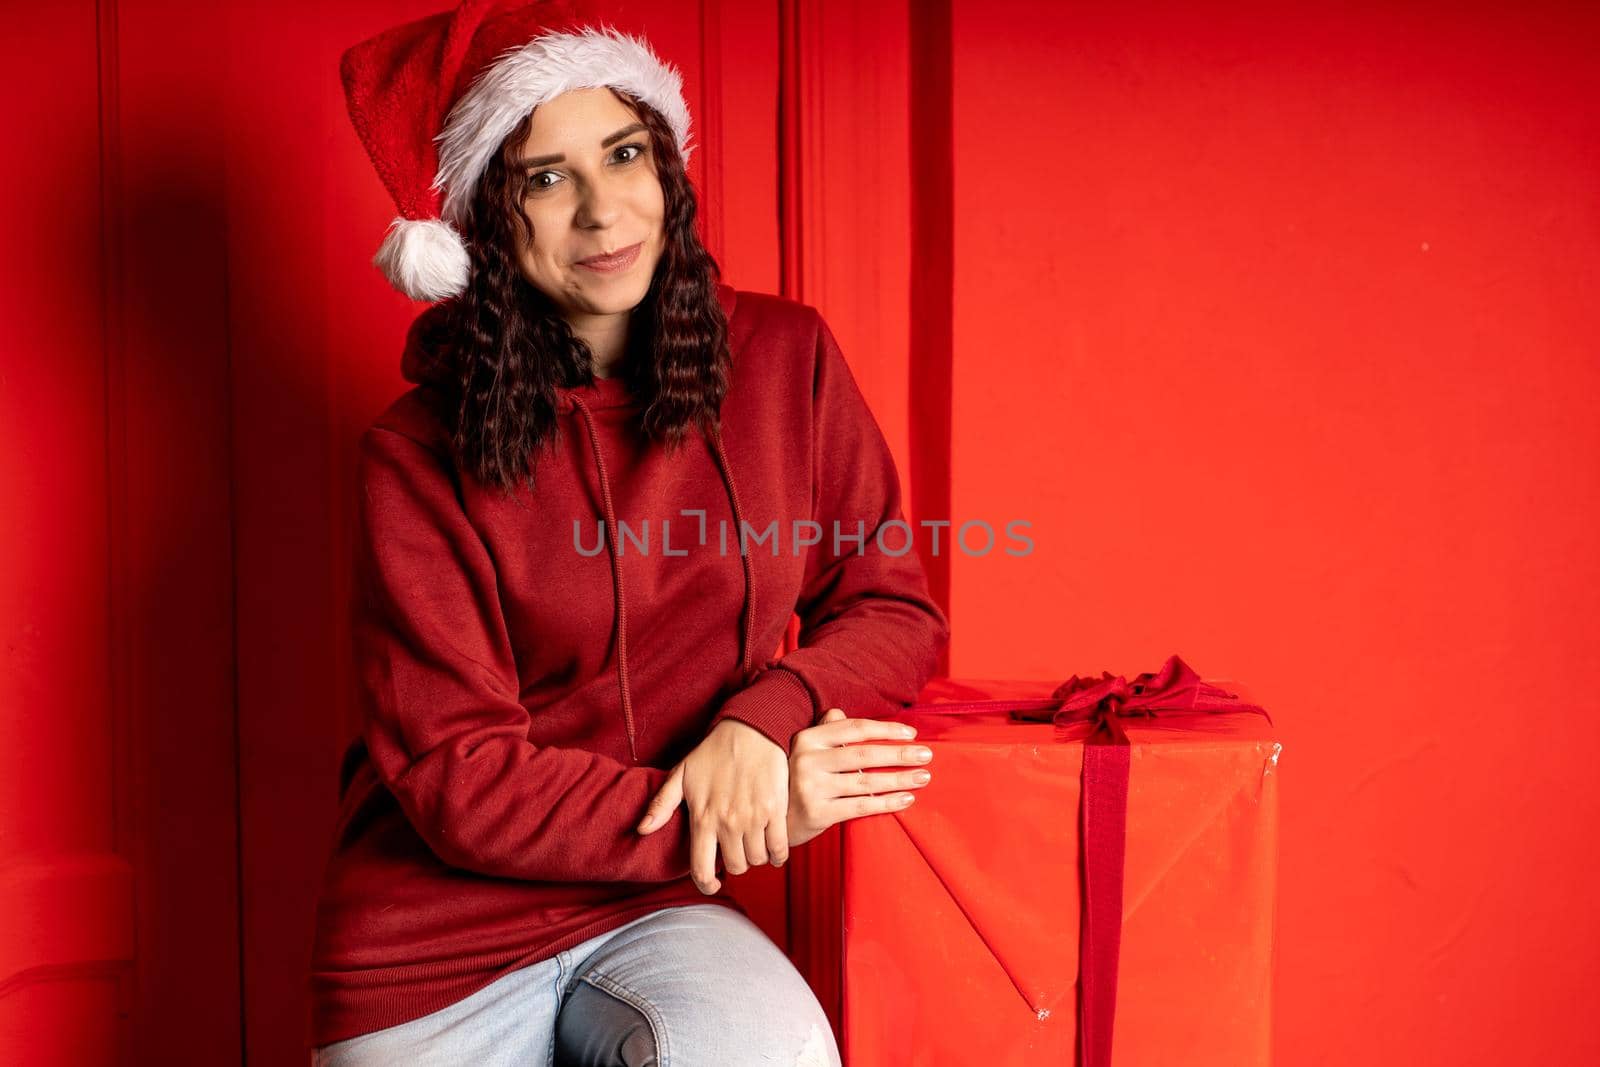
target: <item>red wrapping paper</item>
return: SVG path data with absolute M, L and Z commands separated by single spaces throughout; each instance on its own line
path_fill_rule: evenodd
M 1276 744 L 1269 716 L 1222 685 L 1204 682 L 1175 655 L 1159 670 L 1128 680 L 1110 675 L 1062 683 L 937 680 L 904 715 L 934 752 L 932 781 L 909 810 L 842 823 L 844 851 L 844 1051 L 848 1066 L 1060 1063 L 1096 1067 L 1174 1064 L 1241 1067 L 1268 1062 L 1276 845 Z

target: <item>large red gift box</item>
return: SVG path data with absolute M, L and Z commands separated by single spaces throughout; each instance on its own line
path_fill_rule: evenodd
M 1199 676 L 1174 655 L 1158 673 L 1050 683 L 935 680 L 903 716 L 933 752 L 931 780 L 908 810 L 844 822 L 844 954 L 843 1051 L 848 1067 L 960 1067 L 1042 1063 L 1099 1067 L 1247 1067 L 1269 1063 L 1276 848 L 1276 769 L 1279 750 L 1267 712 Z

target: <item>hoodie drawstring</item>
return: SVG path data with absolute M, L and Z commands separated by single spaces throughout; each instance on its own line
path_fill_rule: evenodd
M 626 604 L 618 547 L 618 530 L 605 462 L 589 407 L 581 397 L 573 395 L 571 400 L 583 418 L 598 472 L 606 539 L 613 575 L 618 678 L 622 708 L 631 758 L 638 761 L 626 646 Z M 741 687 L 749 682 L 754 673 L 750 659 L 753 646 L 754 590 L 753 566 L 747 554 L 741 550 L 739 554 L 743 565 L 744 589 L 741 617 Z M 736 531 L 736 544 L 742 547 L 743 520 L 736 489 L 721 439 L 720 428 L 714 428 L 706 435 L 728 494 Z
M 719 426 L 713 427 L 707 436 L 727 490 L 734 522 L 736 547 L 743 566 L 745 591 L 742 611 L 741 658 L 740 662 L 741 688 L 749 682 L 754 672 L 751 657 L 754 641 L 754 586 L 753 567 L 749 554 L 743 551 L 742 532 L 744 528 L 743 517 L 730 467 L 724 450 Z

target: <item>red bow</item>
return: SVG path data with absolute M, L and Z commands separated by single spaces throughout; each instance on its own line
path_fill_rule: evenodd
M 1095 733 L 1105 730 L 1127 743 L 1118 717 L 1245 712 L 1262 714 L 1272 721 L 1265 709 L 1204 680 L 1174 653 L 1158 672 L 1141 672 L 1132 683 L 1105 670 L 1099 679 L 1074 676 L 1051 692 L 1050 700 L 1059 702 L 1055 708 L 1012 710 L 1012 719 L 1032 721 L 1053 721 L 1059 726 L 1081 721 L 1095 722 Z

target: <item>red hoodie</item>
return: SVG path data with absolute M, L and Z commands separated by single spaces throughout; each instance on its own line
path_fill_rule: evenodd
M 811 306 L 719 285 L 734 363 L 718 432 L 690 438 L 678 451 L 648 445 L 634 427 L 639 408 L 620 377 L 560 392 L 558 444 L 538 456 L 534 489 L 509 498 L 454 468 L 442 419 L 439 353 L 424 339 L 444 309 L 425 310 L 411 327 L 401 369 L 413 387 L 377 418 L 361 439 L 353 644 L 364 729 L 343 760 L 340 816 L 319 899 L 312 966 L 312 1041 L 318 1045 L 399 1024 L 447 1006 L 502 976 L 660 907 L 712 901 L 739 909 L 725 889 L 708 898 L 689 879 L 689 824 L 683 807 L 648 837 L 634 829 L 673 766 L 723 717 L 742 720 L 782 746 L 834 705 L 853 717 L 884 717 L 916 699 L 948 637 L 947 619 L 929 596 L 924 572 L 903 528 L 874 532 L 903 513 L 892 455 L 829 329 Z M 775 659 L 792 612 L 801 616 L 800 649 Z

